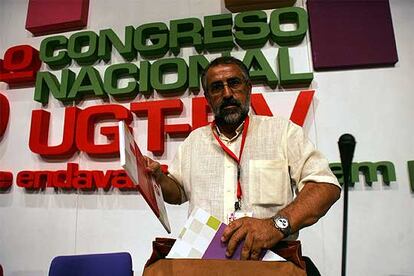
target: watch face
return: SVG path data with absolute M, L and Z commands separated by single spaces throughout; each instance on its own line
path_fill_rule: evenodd
M 287 219 L 283 218 L 278 218 L 276 221 L 276 225 L 281 228 L 283 229 L 288 227 L 289 223 Z

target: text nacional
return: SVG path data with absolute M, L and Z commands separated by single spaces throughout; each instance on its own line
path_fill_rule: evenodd
M 134 98 L 138 93 L 149 95 L 154 90 L 166 96 L 174 96 L 188 89 L 200 90 L 199 75 L 208 63 L 208 59 L 202 54 L 189 56 L 188 61 L 178 56 L 183 47 L 193 46 L 199 53 L 220 53 L 224 55 L 230 55 L 231 50 L 241 48 L 246 50 L 243 61 L 249 69 L 252 81 L 256 83 L 262 83 L 272 87 L 288 85 L 309 85 L 313 78 L 313 72 L 292 73 L 288 47 L 298 45 L 303 41 L 308 29 L 308 20 L 306 11 L 298 6 L 273 10 L 269 17 L 265 11 L 250 11 L 236 14 L 233 21 L 233 14 L 225 14 L 205 16 L 203 22 L 197 18 L 190 18 L 171 20 L 169 26 L 162 22 L 144 24 L 137 27 L 126 26 L 123 40 L 111 29 L 100 30 L 98 34 L 93 31 L 83 31 L 74 33 L 68 38 L 62 35 L 49 36 L 42 41 L 40 47 L 40 59 L 53 70 L 61 70 L 60 79 L 49 71 L 37 72 L 34 100 L 47 104 L 50 95 L 63 102 L 77 100 L 89 95 L 104 98 L 110 95 L 116 98 Z M 260 49 L 269 41 L 274 45 L 279 45 L 277 57 L 278 77 Z M 106 63 L 110 62 L 113 48 L 128 62 L 111 64 L 106 69 L 102 77 L 94 65 L 102 61 Z M 171 72 L 177 75 L 176 82 L 166 83 L 163 77 Z M 74 60 L 81 68 L 77 74 L 68 68 Z M 286 30 L 281 26 L 291 23 L 297 27 L 293 30 Z M 119 79 L 128 79 L 127 86 L 119 87 Z M 175 57 L 168 56 L 168 52 L 173 53 Z M 131 61 L 135 59 L 139 65 Z

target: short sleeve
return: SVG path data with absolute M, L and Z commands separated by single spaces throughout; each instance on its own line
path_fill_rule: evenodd
M 337 179 L 330 169 L 328 161 L 314 146 L 305 135 L 302 128 L 290 122 L 289 123 L 287 134 L 287 151 L 290 174 L 299 191 L 303 188 L 306 182 L 329 183 L 340 187 Z

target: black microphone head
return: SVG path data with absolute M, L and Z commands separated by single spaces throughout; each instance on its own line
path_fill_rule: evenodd
M 356 143 L 355 138 L 350 134 L 344 134 L 342 135 L 341 135 L 339 139 L 338 144 L 351 144 L 355 145 Z
M 348 184 L 349 179 L 350 180 L 352 161 L 356 143 L 355 138 L 350 134 L 344 134 L 340 136 L 338 143 L 341 161 L 342 168 L 344 179 L 344 184 Z

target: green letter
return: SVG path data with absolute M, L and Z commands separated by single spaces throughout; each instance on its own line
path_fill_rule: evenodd
M 102 81 L 98 71 L 94 68 L 90 66 L 82 67 L 68 95 L 68 99 L 80 99 L 84 95 L 88 95 L 92 93 L 97 96 L 102 97 L 108 96 L 104 93 Z
M 144 95 L 150 95 L 152 91 L 152 89 L 150 85 L 150 65 L 149 61 L 142 61 L 140 62 L 139 75 L 139 83 L 140 81 L 139 88 L 139 92 L 143 94 Z
M 139 71 L 136 65 L 131 63 L 125 63 L 121 64 L 115 64 L 108 67 L 105 72 L 104 81 L 104 86 L 105 92 L 111 95 L 116 98 L 125 98 L 132 99 L 137 95 L 138 91 L 138 83 L 137 83 Z M 118 88 L 118 81 L 123 77 L 127 77 L 133 79 L 132 81 L 128 82 L 127 86 L 122 88 Z
M 250 77 L 253 82 L 265 82 L 269 86 L 273 88 L 277 87 L 278 79 L 276 75 L 270 66 L 265 57 L 260 49 L 255 49 L 253 50 L 248 50 L 244 58 L 243 62 L 250 71 L 249 72 Z
M 393 163 L 386 161 L 378 162 L 375 163 L 369 162 L 353 163 L 352 168 L 352 178 L 357 177 L 360 171 L 364 174 L 367 185 L 371 186 L 373 181 L 377 181 L 377 170 L 381 173 L 383 177 L 383 182 L 388 185 L 392 181 L 396 181 L 396 177 L 395 170 Z
M 280 83 L 283 87 L 283 85 L 302 84 L 308 85 L 312 82 L 313 78 L 313 73 L 291 73 L 290 63 L 289 58 L 289 52 L 288 48 L 284 47 L 283 48 L 279 48 L 278 55 L 278 63 Z
M 68 92 L 71 88 L 75 79 L 75 73 L 68 69 L 63 69 L 61 73 L 61 81 L 60 85 L 55 75 L 54 75 L 49 72 L 38 72 L 36 76 L 36 83 L 34 96 L 34 100 L 40 102 L 44 104 L 48 103 L 49 96 L 49 92 L 52 92 L 52 95 L 57 99 L 61 101 L 67 100 L 67 96 Z
M 179 92 L 184 91 L 187 87 L 187 80 L 188 68 L 186 62 L 181 58 L 169 58 L 167 59 L 161 59 L 154 62 L 151 67 L 151 84 L 154 89 L 161 93 L 164 92 Z M 177 81 L 174 83 L 163 83 L 163 75 L 168 72 L 176 72 L 177 76 Z
M 342 186 L 344 183 L 343 172 L 341 163 L 330 163 L 329 165 L 332 172 L 336 177 L 337 178 L 340 185 Z M 351 182 L 349 187 L 354 187 L 355 180 L 353 179 L 351 177 Z M 358 180 L 358 179 L 356 180 L 357 182 Z
M 199 52 L 203 50 L 203 46 L 202 35 L 203 29 L 201 21 L 197 18 L 186 18 L 188 19 L 174 20 L 170 21 L 170 49 L 175 55 L 179 54 L 181 46 L 194 46 L 197 51 Z
M 411 188 L 411 192 L 414 193 L 414 160 L 407 162 L 409 175 L 410 186 Z
M 102 59 L 107 62 L 111 59 L 112 45 L 125 60 L 130 61 L 135 58 L 137 54 L 136 50 L 133 46 L 134 41 L 133 40 L 133 36 L 135 30 L 133 26 L 126 26 L 125 29 L 125 43 L 123 44 L 120 40 L 118 36 L 116 35 L 112 29 L 101 30 L 99 34 L 99 38 L 98 57 Z
M 200 89 L 200 76 L 202 71 L 206 68 L 209 63 L 208 59 L 205 56 L 201 55 L 197 55 L 193 56 L 189 56 L 189 89 L 193 91 L 199 91 Z
M 308 27 L 308 17 L 306 12 L 304 9 L 297 7 L 288 7 L 274 10 L 271 14 L 270 21 L 271 37 L 274 42 L 282 46 L 290 46 L 299 44 L 304 38 L 306 34 Z M 296 23 L 296 30 L 290 31 L 282 31 L 281 25 L 285 23 Z
M 98 38 L 97 34 L 92 31 L 85 31 L 81 32 L 74 33 L 69 39 L 68 46 L 68 51 L 69 57 L 73 59 L 80 65 L 90 65 L 95 63 L 99 59 L 97 54 L 98 50 Z M 86 46 L 88 47 L 87 51 L 82 52 L 82 48 Z
M 150 58 L 156 58 L 164 56 L 168 50 L 168 28 L 165 24 L 161 22 L 151 23 L 142 25 L 137 28 L 135 34 L 134 43 L 135 47 L 143 57 Z M 147 45 L 148 38 L 151 41 L 152 45 Z
M 40 47 L 40 59 L 44 62 L 49 65 L 51 69 L 57 70 L 66 66 L 70 64 L 71 60 L 68 55 L 67 51 L 60 51 L 57 55 L 53 55 L 55 51 L 61 49 L 67 49 L 68 39 L 64 36 L 60 35 L 58 36 L 53 36 L 42 40 Z
M 221 14 L 219 15 L 208 16 L 204 17 L 204 42 L 205 48 L 209 51 L 222 51 L 231 50 L 234 46 L 232 34 L 232 14 Z
M 268 40 L 270 32 L 269 27 L 267 23 L 267 16 L 265 12 L 259 10 L 257 11 L 249 11 L 240 13 L 235 16 L 235 30 L 234 36 L 238 45 L 239 45 L 243 48 L 261 48 L 265 45 Z

